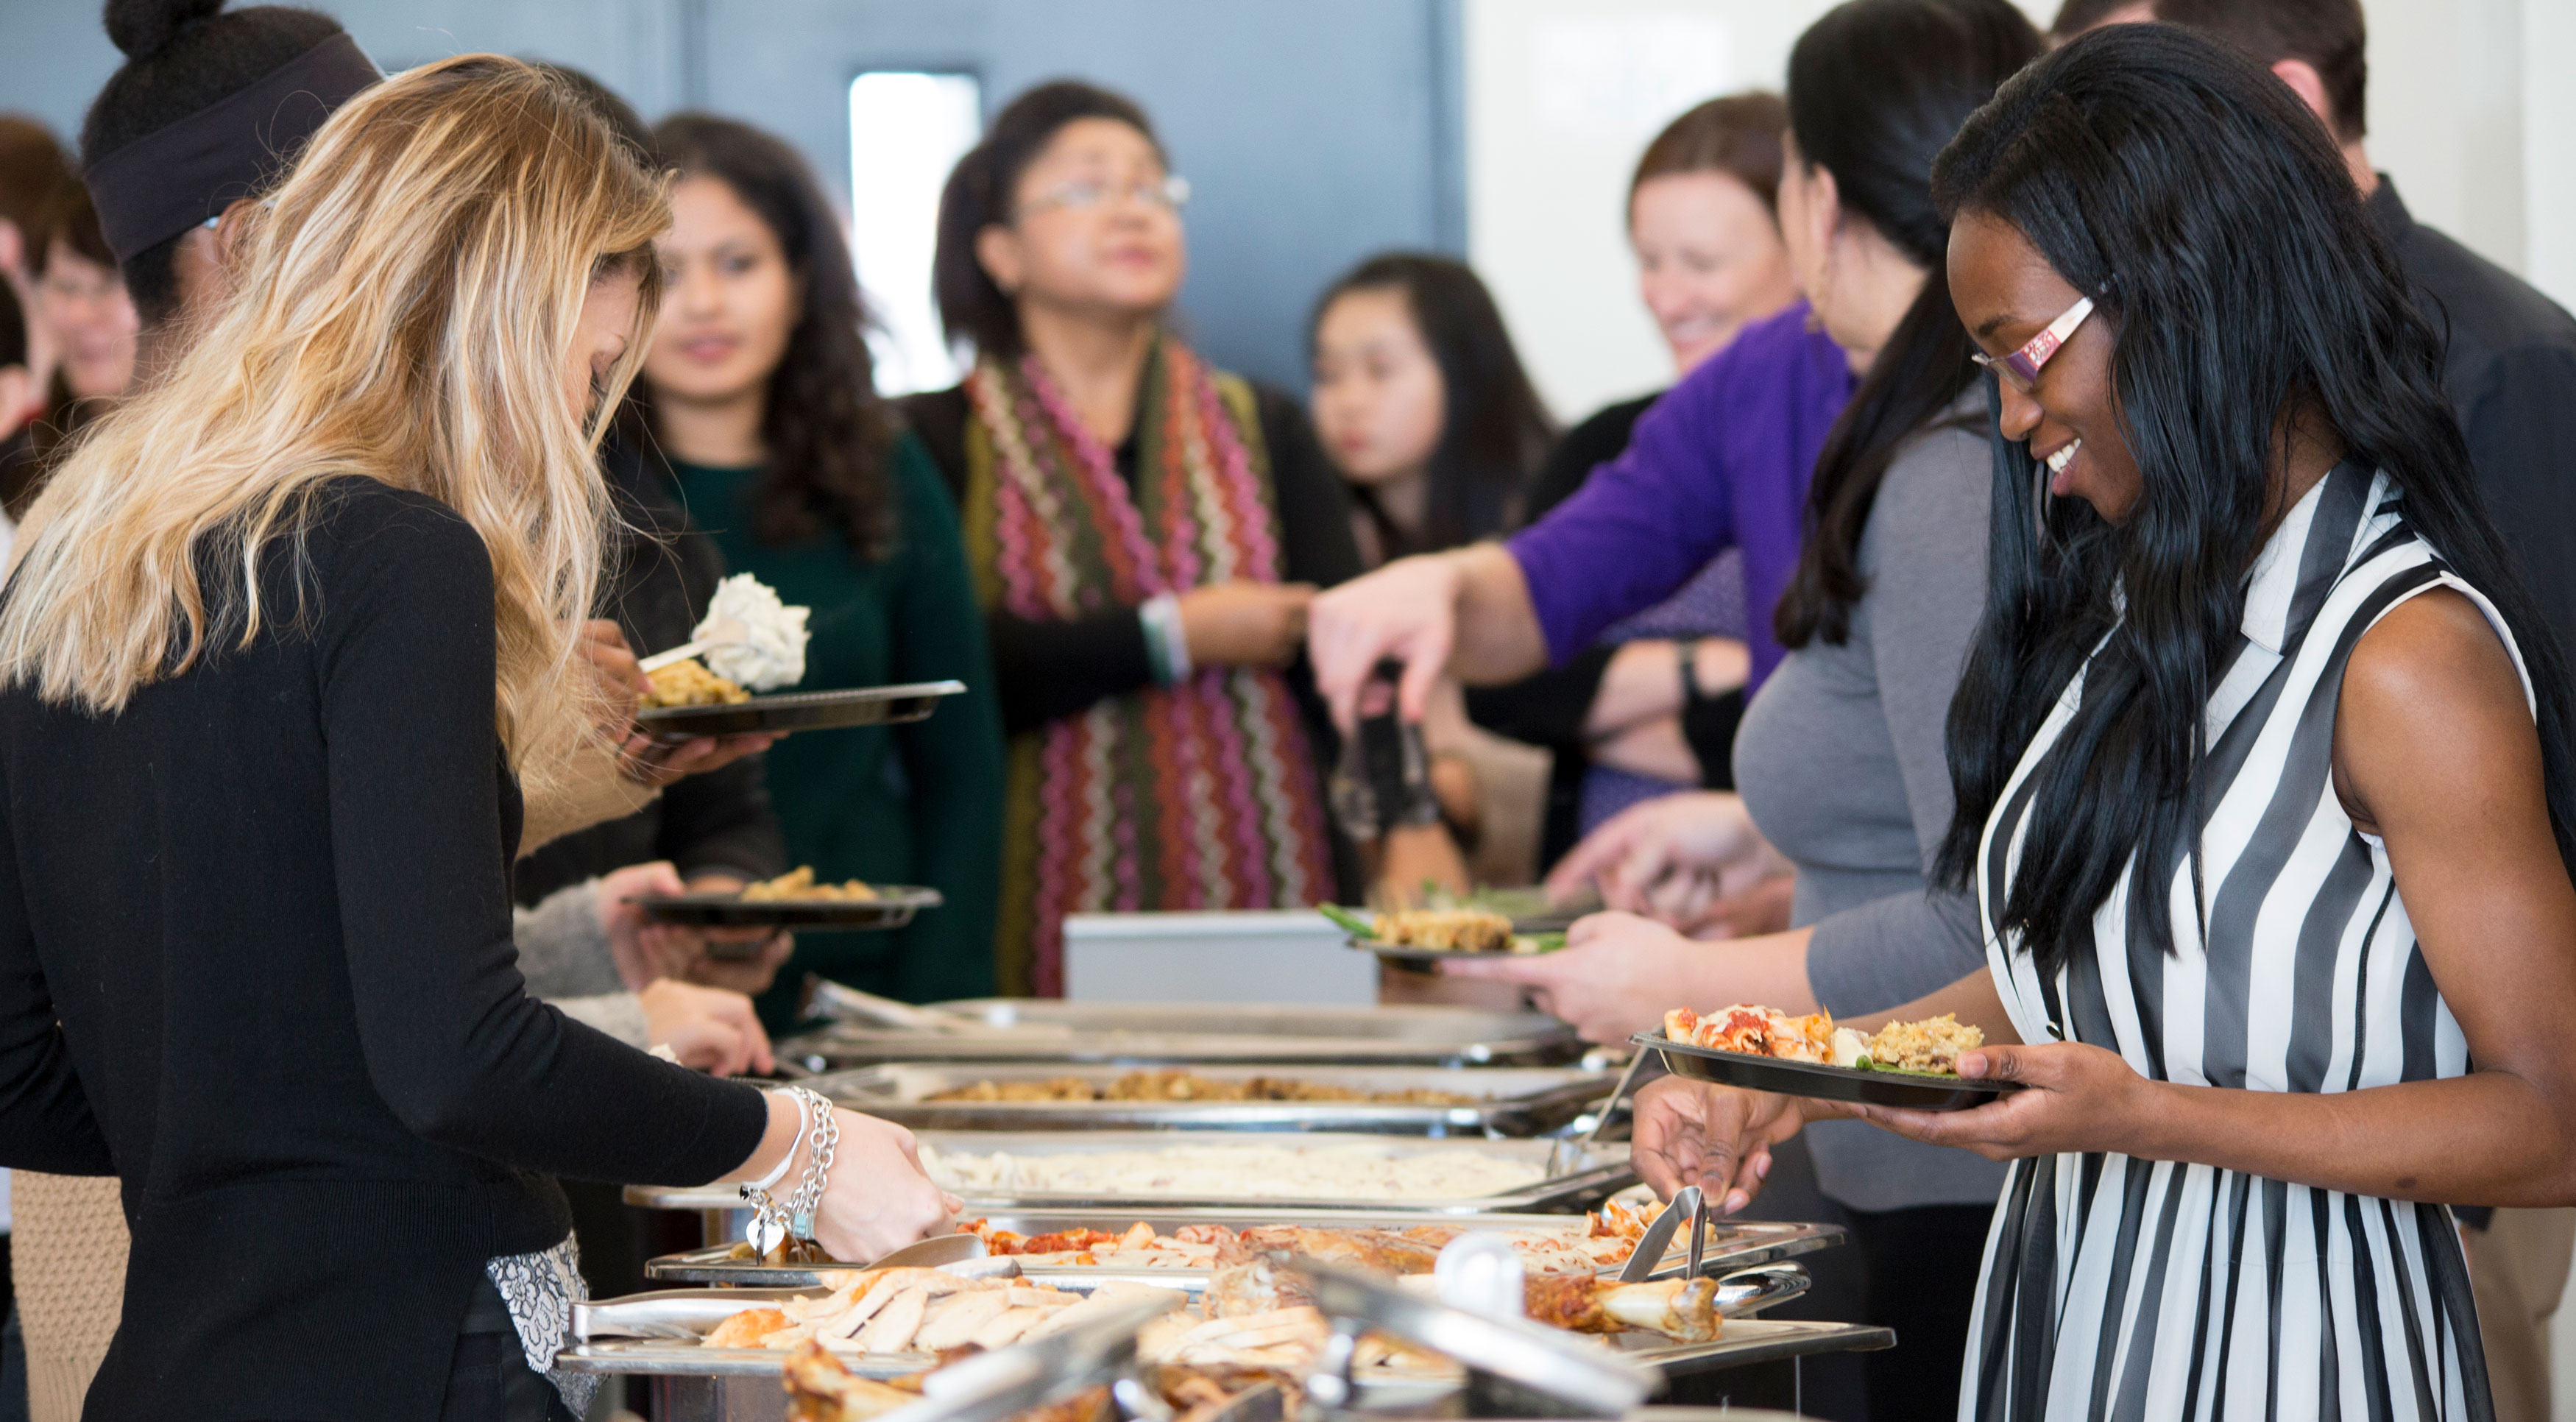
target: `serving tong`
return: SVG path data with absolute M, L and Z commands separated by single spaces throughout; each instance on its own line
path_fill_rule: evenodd
M 857 989 L 817 976 L 809 976 L 805 984 L 803 1005 L 805 1016 L 828 1018 L 858 1025 L 937 1033 L 960 1033 L 976 1029 L 982 1024 L 949 1012 L 912 1005 Z

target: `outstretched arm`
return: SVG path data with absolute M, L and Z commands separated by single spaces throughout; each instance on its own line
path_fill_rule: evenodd
M 2415 1201 L 2545 1207 L 2576 1201 L 2576 1062 L 2564 1045 L 2576 1035 L 2576 893 L 2549 826 L 2538 735 L 2515 668 L 2474 602 L 2439 588 L 2398 605 L 2355 645 L 2340 692 L 2333 752 L 2335 788 L 2360 829 L 2383 838 L 2402 903 L 2432 980 L 2462 1029 L 2472 1067 L 2468 1075 L 2328 1093 L 2233 1090 L 2146 1081 L 2102 1048 L 2057 1043 L 1962 1055 L 1961 1071 L 2023 1081 L 2037 1088 L 1952 1117 L 1869 1109 L 1860 1114 L 1916 1139 L 1961 1146 L 1996 1159 L 2062 1151 L 2112 1150 L 2147 1159 L 2189 1161 L 2331 1190 Z

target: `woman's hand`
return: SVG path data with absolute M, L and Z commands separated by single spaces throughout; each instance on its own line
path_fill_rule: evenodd
M 1334 719 L 1346 732 L 1358 722 L 1360 697 L 1381 659 L 1394 658 L 1405 665 L 1398 696 L 1399 715 L 1408 722 L 1420 722 L 1428 713 L 1433 688 L 1447 666 L 1455 639 L 1462 582 L 1458 561 L 1447 554 L 1403 558 L 1317 596 L 1310 614 L 1309 648 L 1318 687 L 1331 706 Z
M 638 993 L 647 1019 L 649 1044 L 669 1047 L 681 1064 L 719 1076 L 739 1075 L 746 1071 L 771 1072 L 774 1068 L 769 1041 L 746 996 L 665 978 L 648 985 Z
M 861 1264 L 945 1229 L 963 1204 L 930 1182 L 920 1164 L 913 1135 L 908 1129 L 857 1112 L 835 1109 L 840 1134 L 825 1192 L 816 1214 L 816 1237 L 832 1258 Z M 804 1166 L 804 1146 L 800 1143 L 783 1189 L 792 1189 Z
M 2003 1094 L 1990 1104 L 1958 1112 L 1930 1112 L 1871 1106 L 1850 1106 L 1850 1113 L 1909 1139 L 1968 1150 L 1996 1162 L 2039 1155 L 2110 1150 L 2150 1159 L 2168 1158 L 2155 1150 L 2156 1128 L 2165 1088 L 2139 1075 L 2117 1052 L 2082 1043 L 2046 1043 L 2033 1045 L 1991 1046 L 1961 1053 L 1958 1064 L 1962 1078 L 2021 1082 L 2026 1089 Z
M 660 789 L 689 776 L 714 771 L 752 754 L 761 753 L 785 738 L 785 733 L 760 732 L 711 737 L 688 737 L 675 740 L 665 739 L 639 729 L 630 729 L 623 743 L 620 763 L 631 780 Z
M 1204 585 L 1180 594 L 1176 599 L 1191 665 L 1201 667 L 1279 667 L 1293 661 L 1307 634 L 1308 610 L 1317 592 L 1310 584 L 1275 584 L 1238 580 Z
M 603 707 L 603 731 L 613 735 L 628 726 L 641 699 L 650 694 L 651 685 L 616 621 L 594 618 L 583 623 L 577 634 L 578 649 L 591 669 Z
M 656 980 L 672 974 L 674 965 L 666 948 L 670 936 L 648 918 L 642 905 L 629 901 L 640 896 L 662 896 L 683 893 L 685 888 L 674 867 L 666 860 L 623 867 L 599 878 L 596 910 L 620 976 L 628 991 L 640 992 Z
M 656 924 L 644 932 L 646 951 L 658 973 L 706 987 L 757 997 L 771 987 L 778 971 L 794 954 L 794 935 L 774 928 L 707 928 Z M 745 886 L 739 877 L 727 874 L 704 874 L 687 884 L 690 892 L 733 893 Z M 718 944 L 735 945 L 734 951 L 721 957 L 711 950 Z M 739 945 L 758 945 L 745 955 Z
M 1612 908 L 1645 915 L 1687 930 L 1704 925 L 1720 904 L 1744 894 L 1766 881 L 1794 871 L 1763 837 L 1736 793 L 1691 792 L 1658 797 L 1630 807 L 1597 828 L 1564 857 L 1545 883 L 1551 901 L 1564 902 L 1576 896 L 1587 883 L 1597 883 L 1604 902 Z
M 1551 953 L 1442 960 L 1442 974 L 1520 984 L 1530 991 L 1534 1006 L 1573 1025 L 1586 1040 L 1601 1043 L 1624 1042 L 1633 1033 L 1658 1027 L 1666 1010 L 1684 1001 L 1678 982 L 1704 963 L 1712 949 L 1685 939 L 1662 925 L 1624 913 L 1603 913 L 1579 919 L 1568 932 L 1568 947 Z
M 1710 1085 L 1668 1075 L 1639 1090 L 1635 1098 L 1631 1158 L 1640 1176 L 1666 1201 L 1686 1185 L 1699 1184 L 1717 1212 L 1731 1215 L 1746 1207 L 1761 1189 L 1771 1165 L 1770 1148 L 1798 1132 L 1808 1120 L 1813 1104 L 1797 1098 Z

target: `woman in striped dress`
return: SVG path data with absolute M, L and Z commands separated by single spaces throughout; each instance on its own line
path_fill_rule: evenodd
M 1958 807 L 1939 870 L 1979 896 L 1989 968 L 1861 1027 L 1953 1010 L 1987 1034 L 1959 1070 L 2023 1085 L 1990 1106 L 1947 1115 L 1837 1106 L 1665 1081 L 1641 1100 L 1637 1156 L 1659 1189 L 1700 1178 L 1740 1206 L 1768 1170 L 1768 1148 L 1810 1120 L 1853 1114 L 1908 1136 L 2015 1161 L 1990 1236 L 1958 1406 L 1962 1419 L 2245 1417 L 2491 1418 L 2484 1363 L 2450 1204 L 2559 1205 L 2576 1198 L 2576 799 L 2564 665 L 2472 490 L 2466 449 L 2439 384 L 2439 352 L 2323 133 L 2268 73 L 2179 29 L 2141 24 L 2080 38 L 2010 82 L 1946 151 L 1935 182 L 1955 216 L 1949 266 L 1954 300 L 1997 374 L 1998 452 L 1988 612 L 1951 714 L 1950 757 Z

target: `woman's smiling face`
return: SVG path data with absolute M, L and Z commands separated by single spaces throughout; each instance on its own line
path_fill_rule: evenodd
M 2051 494 L 2083 498 L 2112 523 L 2124 522 L 2144 488 L 2118 414 L 2109 363 L 2117 328 L 2108 312 L 2096 309 L 2046 361 L 2029 391 L 2004 377 L 1999 427 L 2006 438 L 2026 442 L 2030 455 L 2048 465 Z M 1962 212 L 1952 226 L 1947 263 L 1952 296 L 1961 320 L 1981 350 L 1998 359 L 2021 348 L 2086 295 L 2065 280 L 2015 226 L 1989 213 Z

